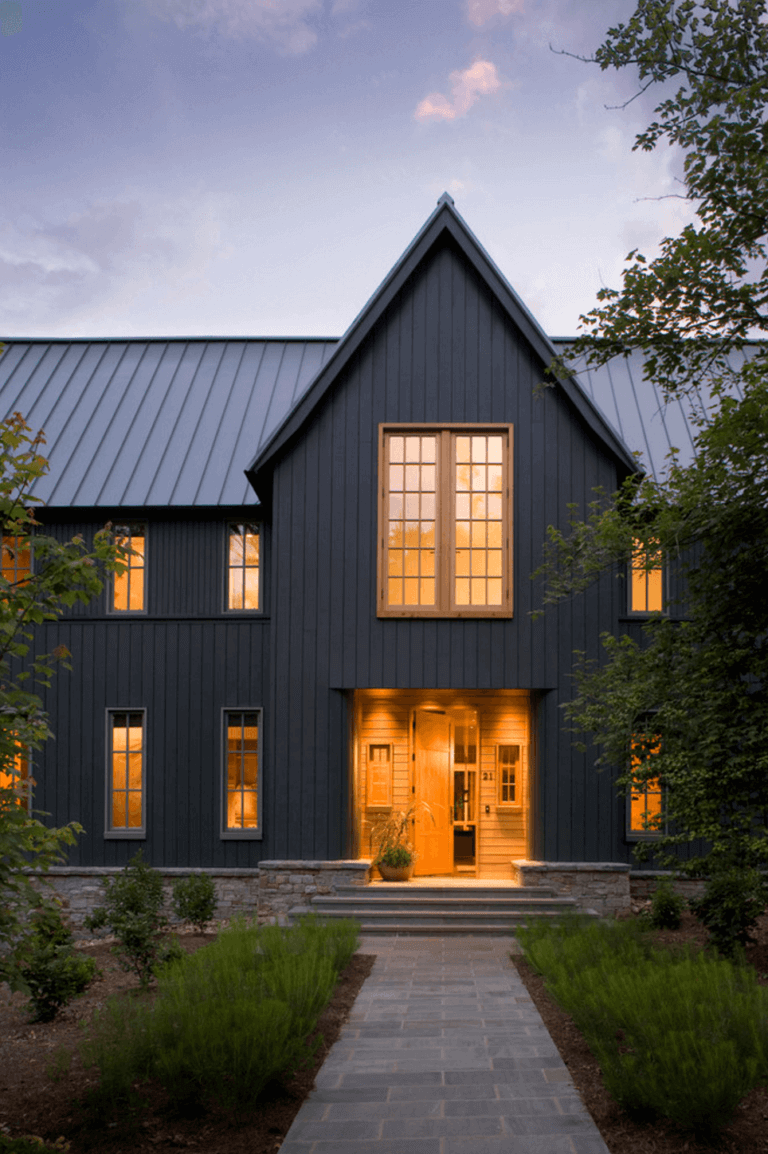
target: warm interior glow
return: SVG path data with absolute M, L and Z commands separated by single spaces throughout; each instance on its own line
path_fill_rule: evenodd
M 29 809 L 30 792 L 32 781 L 29 775 L 29 762 L 27 757 L 20 752 L 14 757 L 13 772 L 8 773 L 0 771 L 0 789 L 13 789 L 15 796 L 15 803 L 25 809 Z
M 1 564 L 0 571 L 3 578 L 10 584 L 21 583 L 31 575 L 31 552 L 29 540 L 24 540 L 14 536 L 2 536 Z
M 230 525 L 228 558 L 227 603 L 229 609 L 242 610 L 259 610 L 259 534 L 257 526 L 245 524 Z
M 516 800 L 516 789 L 520 758 L 520 745 L 499 745 L 497 749 L 497 764 L 499 796 L 499 804 L 513 804 Z
M 143 824 L 142 818 L 144 737 L 143 716 L 140 712 L 116 712 L 111 715 L 112 780 L 111 829 L 140 829 Z
M 437 439 L 435 435 L 393 435 L 388 438 L 388 550 L 387 599 L 389 606 L 434 606 L 436 602 L 436 568 L 435 563 L 437 500 Z
M 258 715 L 254 713 L 227 712 L 227 791 L 226 804 L 228 829 L 258 829 Z
M 659 778 L 653 777 L 643 780 L 636 780 L 630 794 L 630 832 L 657 832 L 661 829 L 662 813 L 662 788 Z M 655 734 L 650 738 L 633 737 L 631 763 L 633 773 L 646 765 L 660 749 L 660 739 Z
M 144 611 L 145 537 L 144 528 L 139 526 L 117 526 L 116 531 L 116 541 L 132 549 L 133 553 L 129 555 L 126 562 L 128 568 L 121 574 L 115 574 L 113 581 L 113 610 L 118 611 Z
M 503 543 L 502 506 L 503 472 L 503 439 L 500 435 L 455 436 L 455 602 L 457 606 L 498 606 L 502 605 Z
M 663 576 L 662 555 L 660 550 L 648 551 L 641 545 L 633 550 L 630 579 L 630 608 L 632 612 L 644 613 L 661 612 L 663 605 Z

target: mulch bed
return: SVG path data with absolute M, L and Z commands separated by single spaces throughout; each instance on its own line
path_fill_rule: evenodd
M 124 1108 L 112 1118 L 98 1118 L 86 1108 L 84 1100 L 99 1076 L 95 1069 L 83 1069 L 78 1052 L 88 1020 L 113 995 L 138 996 L 138 980 L 120 970 L 108 944 L 82 946 L 84 953 L 94 958 L 103 973 L 82 996 L 60 1012 L 52 1023 L 30 1023 L 24 1009 L 25 999 L 0 986 L 0 1132 L 12 1137 L 35 1134 L 52 1143 L 61 1136 L 71 1143 L 70 1154 L 136 1154 L 149 1151 L 159 1154 L 186 1149 L 202 1154 L 276 1154 L 304 1098 L 313 1087 L 315 1075 L 346 1020 L 357 995 L 376 958 L 358 954 L 351 959 L 318 1023 L 317 1031 L 323 1038 L 311 1065 L 266 1087 L 250 1116 L 236 1120 L 201 1110 L 191 1118 L 170 1110 L 161 1087 L 143 1086 L 133 1109 Z M 179 938 L 184 949 L 191 953 L 215 939 L 215 934 L 186 933 Z M 67 1069 L 66 1054 L 73 1054 Z
M 599 1066 L 583 1036 L 571 1018 L 546 993 L 544 981 L 519 954 L 512 959 L 568 1068 L 575 1084 L 612 1154 L 713 1154 L 713 1149 L 728 1154 L 766 1154 L 768 1150 L 768 1091 L 763 1088 L 755 1089 L 742 1101 L 734 1118 L 718 1139 L 705 1143 L 679 1131 L 672 1123 L 662 1120 L 651 1123 L 637 1124 L 620 1109 L 605 1090 Z M 659 944 L 705 946 L 707 933 L 694 916 L 686 911 L 680 931 L 657 931 L 655 935 Z M 768 984 L 768 915 L 760 919 L 756 933 L 757 943 L 748 949 L 747 957 L 758 973 L 761 984 Z

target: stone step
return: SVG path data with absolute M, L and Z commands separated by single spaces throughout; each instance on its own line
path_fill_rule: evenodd
M 366 935 L 385 934 L 420 935 L 512 935 L 518 929 L 526 927 L 531 917 L 555 918 L 561 911 L 537 914 L 523 913 L 508 917 L 472 916 L 463 911 L 452 916 L 448 914 L 428 916 L 414 914 L 404 917 L 395 912 L 391 915 L 378 914 L 372 918 L 369 908 L 349 909 L 344 913 L 320 911 L 315 905 L 308 907 L 294 907 L 289 913 L 290 922 L 306 913 L 318 913 L 322 916 L 339 917 L 355 917 L 360 923 L 360 933 Z M 595 910 L 582 911 L 596 917 Z
M 507 884 L 463 884 L 459 883 L 445 886 L 424 884 L 414 880 L 407 882 L 374 882 L 365 886 L 347 885 L 338 885 L 335 892 L 340 895 L 371 895 L 383 893 L 394 893 L 411 896 L 427 895 L 437 897 L 459 897 L 472 899 L 486 897 L 540 898 L 555 898 L 559 896 L 555 889 L 548 887 L 520 887 Z
M 344 916 L 344 911 L 351 908 L 365 909 L 371 912 L 394 910 L 416 914 L 430 912 L 452 912 L 464 910 L 472 914 L 515 915 L 521 912 L 534 913 L 560 912 L 577 909 L 577 903 L 571 898 L 477 898 L 464 896 L 435 897 L 431 895 L 367 894 L 361 895 L 318 895 L 312 898 L 312 905 L 319 911 L 338 911 L 339 916 Z

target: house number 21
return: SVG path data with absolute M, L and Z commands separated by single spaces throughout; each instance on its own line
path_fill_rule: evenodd
M 494 781 L 494 771 L 487 771 L 483 773 L 483 781 Z

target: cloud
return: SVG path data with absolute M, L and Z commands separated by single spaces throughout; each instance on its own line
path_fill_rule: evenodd
M 311 49 L 317 41 L 317 34 L 306 20 L 314 14 L 322 11 L 322 0 L 144 0 L 145 5 L 158 18 L 174 23 L 180 30 L 197 29 L 237 39 L 255 39 L 271 43 L 283 51 L 298 55 Z
M 496 15 L 505 16 L 522 12 L 524 8 L 524 0 L 465 0 L 467 19 L 473 24 L 479 27 Z
M 465 115 L 481 95 L 492 94 L 502 87 L 495 65 L 487 61 L 476 60 L 469 68 L 452 72 L 450 76 L 452 96 L 452 102 L 440 92 L 432 93 L 420 102 L 414 114 L 417 120 L 439 119 L 452 120 Z

